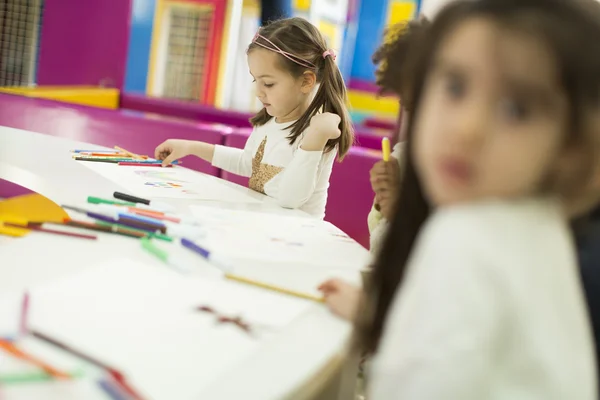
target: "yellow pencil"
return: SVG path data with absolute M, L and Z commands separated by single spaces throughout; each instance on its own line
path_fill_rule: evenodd
M 115 149 L 132 157 L 135 159 L 144 159 L 144 157 L 139 155 L 135 153 L 133 153 L 125 149 L 118 146 L 114 146 L 114 150 Z
M 226 272 L 225 277 L 228 279 L 242 283 L 251 285 L 265 289 L 288 295 L 318 302 L 324 302 L 323 298 L 283 288 L 277 286 L 262 282 L 255 281 L 247 278 L 232 274 Z
M 383 161 L 388 162 L 390 158 L 391 150 L 390 146 L 390 142 L 389 138 L 386 137 L 382 139 L 382 147 L 383 157 Z

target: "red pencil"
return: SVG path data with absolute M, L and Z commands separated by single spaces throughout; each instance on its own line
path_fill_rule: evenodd
M 27 229 L 35 231 L 54 234 L 59 235 L 74 237 L 85 239 L 96 240 L 98 236 L 82 234 L 70 232 L 51 229 L 45 228 L 39 225 L 34 225 L 30 224 L 26 225 L 22 225 L 5 222 L 2 223 L 6 226 L 14 227 L 18 228 Z
M 119 162 L 118 165 L 121 166 L 139 166 L 158 167 L 162 167 L 162 163 L 158 162 L 157 163 L 153 163 L 127 162 Z M 165 167 L 172 167 L 172 165 L 170 164 Z

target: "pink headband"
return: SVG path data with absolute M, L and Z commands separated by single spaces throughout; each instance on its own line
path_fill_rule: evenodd
M 257 32 L 254 37 L 252 42 L 264 48 L 278 53 L 282 55 L 290 60 L 295 63 L 308 68 L 317 68 L 312 62 L 303 59 L 291 53 L 286 52 L 281 49 L 271 41 Z M 330 49 L 323 52 L 323 58 L 326 58 L 327 56 L 331 56 L 333 60 L 337 59 L 334 50 Z M 269 43 L 272 47 L 266 45 L 257 41 L 259 38 Z

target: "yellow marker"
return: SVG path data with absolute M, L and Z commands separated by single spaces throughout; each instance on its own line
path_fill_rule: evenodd
M 225 276 L 227 279 L 259 287 L 265 289 L 296 297 L 314 301 L 319 302 L 324 302 L 323 298 L 287 289 L 265 283 L 252 280 L 247 278 L 232 274 L 226 272 Z
M 383 161 L 388 162 L 390 158 L 391 151 L 390 146 L 390 141 L 388 137 L 382 139 L 382 147 L 383 157 Z

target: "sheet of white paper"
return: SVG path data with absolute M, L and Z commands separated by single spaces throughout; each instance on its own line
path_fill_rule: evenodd
M 312 307 L 320 307 L 312 302 L 274 293 L 250 286 L 221 280 L 187 279 L 169 269 L 145 265 L 126 259 L 113 259 L 87 269 L 80 273 L 32 290 L 30 327 L 84 352 L 124 372 L 133 385 L 151 399 L 190 399 L 204 387 L 225 371 L 250 356 L 259 356 L 257 351 L 289 324 Z M 256 329 L 254 335 L 249 335 L 233 324 L 223 324 L 212 314 L 195 310 L 198 306 L 209 306 L 220 314 L 233 317 L 238 316 Z
M 260 203 L 260 196 L 252 196 L 252 192 L 247 188 L 232 186 L 215 177 L 180 167 L 168 168 L 128 166 L 119 166 L 115 164 L 91 162 L 79 162 L 79 163 L 121 186 L 129 192 L 138 196 L 150 198 L 170 198 L 247 203 Z
M 11 292 L 7 292 L 0 294 L 0 338 L 14 338 L 19 334 L 21 314 L 23 293 L 19 291 L 13 291 Z
M 197 242 L 210 250 L 233 257 L 237 265 L 258 260 L 268 264 L 290 264 L 310 266 L 318 266 L 324 268 L 357 270 L 366 267 L 369 260 L 369 252 L 330 223 L 311 218 L 293 216 L 271 215 L 251 211 L 218 209 L 204 206 L 192 205 L 190 207 L 194 216 L 203 224 L 207 235 Z

